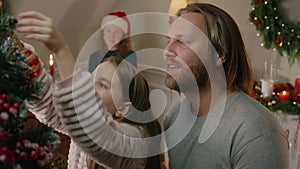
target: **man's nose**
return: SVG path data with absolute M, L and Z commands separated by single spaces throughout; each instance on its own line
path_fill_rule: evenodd
M 176 56 L 174 53 L 166 49 L 165 49 L 163 53 L 164 57 L 167 58 L 171 58 Z
M 174 39 L 170 38 L 169 38 L 167 42 L 167 44 L 165 48 L 166 50 L 170 50 L 174 48 Z
M 174 40 L 172 39 L 170 39 L 167 44 L 164 50 L 164 57 L 168 58 L 169 57 L 175 57 L 176 56 L 175 51 Z

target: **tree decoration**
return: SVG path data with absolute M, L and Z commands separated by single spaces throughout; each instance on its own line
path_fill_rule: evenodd
M 252 0 L 251 6 L 253 6 L 252 10 L 249 15 L 250 15 L 249 19 L 251 23 L 252 23 L 256 26 L 256 30 L 259 31 L 260 35 L 263 36 L 264 44 L 263 46 L 268 49 L 271 48 L 276 49 L 282 57 L 286 53 L 288 60 L 290 66 L 294 64 L 296 58 L 300 53 L 300 22 L 296 23 L 290 22 L 292 21 L 284 20 L 280 13 L 278 9 L 279 4 L 279 0 Z
M 17 41 L 13 37 L 13 31 L 15 28 L 17 21 L 15 18 L 6 14 L 3 14 L 1 9 L 0 26 L 0 169 L 46 169 L 52 158 L 52 152 L 59 143 L 59 138 L 52 129 L 40 123 L 36 126 L 28 130 L 23 129 L 25 122 L 34 117 L 28 110 L 25 103 L 39 99 L 38 96 L 41 89 L 41 83 L 35 81 L 34 79 L 39 73 L 41 69 L 37 61 L 38 58 L 31 52 L 21 48 L 17 45 Z
M 294 100 L 293 94 L 294 92 L 294 87 L 292 84 L 288 83 L 276 83 L 274 86 L 273 94 L 269 97 L 263 97 L 263 95 L 261 91 L 261 82 L 253 81 L 252 86 L 252 90 L 250 94 L 251 97 L 258 101 L 266 107 L 271 111 L 275 112 L 280 110 L 281 111 L 285 113 L 290 114 L 300 115 L 300 102 L 297 102 L 297 100 Z

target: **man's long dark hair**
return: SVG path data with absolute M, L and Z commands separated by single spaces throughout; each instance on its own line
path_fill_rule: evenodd
M 213 5 L 204 3 L 192 3 L 181 9 L 177 12 L 177 16 L 187 13 L 193 12 L 202 14 L 205 20 L 207 36 L 220 56 L 225 55 L 225 61 L 223 64 L 224 71 L 226 76 L 227 88 L 233 91 L 236 89 L 240 89 L 245 92 L 248 93 L 250 89 L 250 85 L 252 78 L 252 74 L 250 66 L 242 37 L 238 27 L 236 23 L 230 15 L 223 10 Z

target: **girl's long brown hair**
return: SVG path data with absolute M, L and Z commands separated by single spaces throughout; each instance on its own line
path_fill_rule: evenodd
M 154 119 L 151 109 L 151 106 L 149 98 L 150 90 L 147 82 L 143 76 L 140 73 L 136 74 L 136 68 L 131 64 L 125 60 L 120 56 L 114 56 L 116 57 L 111 57 L 104 60 L 109 62 L 113 64 L 116 69 L 119 78 L 122 85 L 123 96 L 126 101 L 131 101 L 133 108 L 129 110 L 126 117 L 123 117 L 116 120 L 134 125 L 143 129 L 141 131 L 145 138 L 155 136 L 161 134 L 161 129 L 160 125 L 157 120 Z M 161 155 L 156 155 L 147 158 L 147 163 L 145 169 L 160 169 Z M 153 142 L 148 146 L 151 147 L 151 151 L 159 152 L 160 147 L 160 143 Z M 142 120 L 151 121 L 144 123 L 138 121 L 144 121 Z M 135 121 L 130 120 L 135 118 Z M 89 164 L 93 165 L 93 162 Z

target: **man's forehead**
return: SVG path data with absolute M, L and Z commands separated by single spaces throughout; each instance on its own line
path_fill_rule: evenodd
M 184 14 L 177 18 L 176 18 L 172 24 L 168 33 L 169 36 L 174 37 L 186 36 L 187 35 L 199 34 L 199 32 L 204 33 L 205 31 L 205 23 L 203 15 L 199 13 L 194 13 L 194 12 L 192 13 L 188 13 Z

